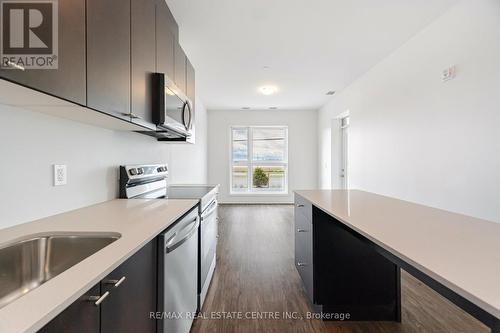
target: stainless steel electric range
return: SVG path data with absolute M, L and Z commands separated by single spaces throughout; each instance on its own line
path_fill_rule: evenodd
M 155 164 L 153 165 L 129 165 L 120 167 L 120 198 L 135 199 L 195 199 L 199 200 L 198 213 L 200 221 L 198 243 L 198 310 L 200 311 L 203 305 L 216 265 L 216 252 L 218 233 L 217 195 L 219 190 L 219 185 L 168 185 L 168 166 L 165 164 Z

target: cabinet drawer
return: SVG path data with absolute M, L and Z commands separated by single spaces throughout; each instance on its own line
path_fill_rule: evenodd
M 309 231 L 312 231 L 312 221 L 305 216 L 305 215 L 300 212 L 296 212 L 294 217 L 295 221 L 295 231 L 297 231 L 297 229 L 305 229 Z
M 295 206 L 294 210 L 296 217 L 299 213 L 307 217 L 311 222 L 312 220 L 312 204 L 308 201 L 296 194 L 295 195 Z
M 313 295 L 314 295 L 313 276 L 313 267 L 312 230 L 302 231 L 295 230 L 295 265 L 303 282 L 304 288 L 311 302 L 315 301 L 314 300 Z

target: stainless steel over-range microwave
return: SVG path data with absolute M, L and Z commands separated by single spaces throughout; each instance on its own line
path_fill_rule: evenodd
M 163 133 L 166 141 L 177 141 L 192 142 L 194 139 L 194 111 L 192 107 L 192 103 L 175 85 L 164 73 L 153 73 L 153 120 L 157 127 L 157 134 Z

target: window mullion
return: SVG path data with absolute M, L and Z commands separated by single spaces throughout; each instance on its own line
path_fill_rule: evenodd
M 247 155 L 248 161 L 248 192 L 252 192 L 253 191 L 252 184 L 252 180 L 253 160 L 253 130 L 251 127 L 247 127 L 247 131 L 248 135 L 247 137 L 248 141 L 248 157 Z

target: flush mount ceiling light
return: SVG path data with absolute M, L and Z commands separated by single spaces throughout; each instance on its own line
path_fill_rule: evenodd
M 259 91 L 264 95 L 272 95 L 278 91 L 278 88 L 275 86 L 270 85 L 266 85 L 259 88 Z

